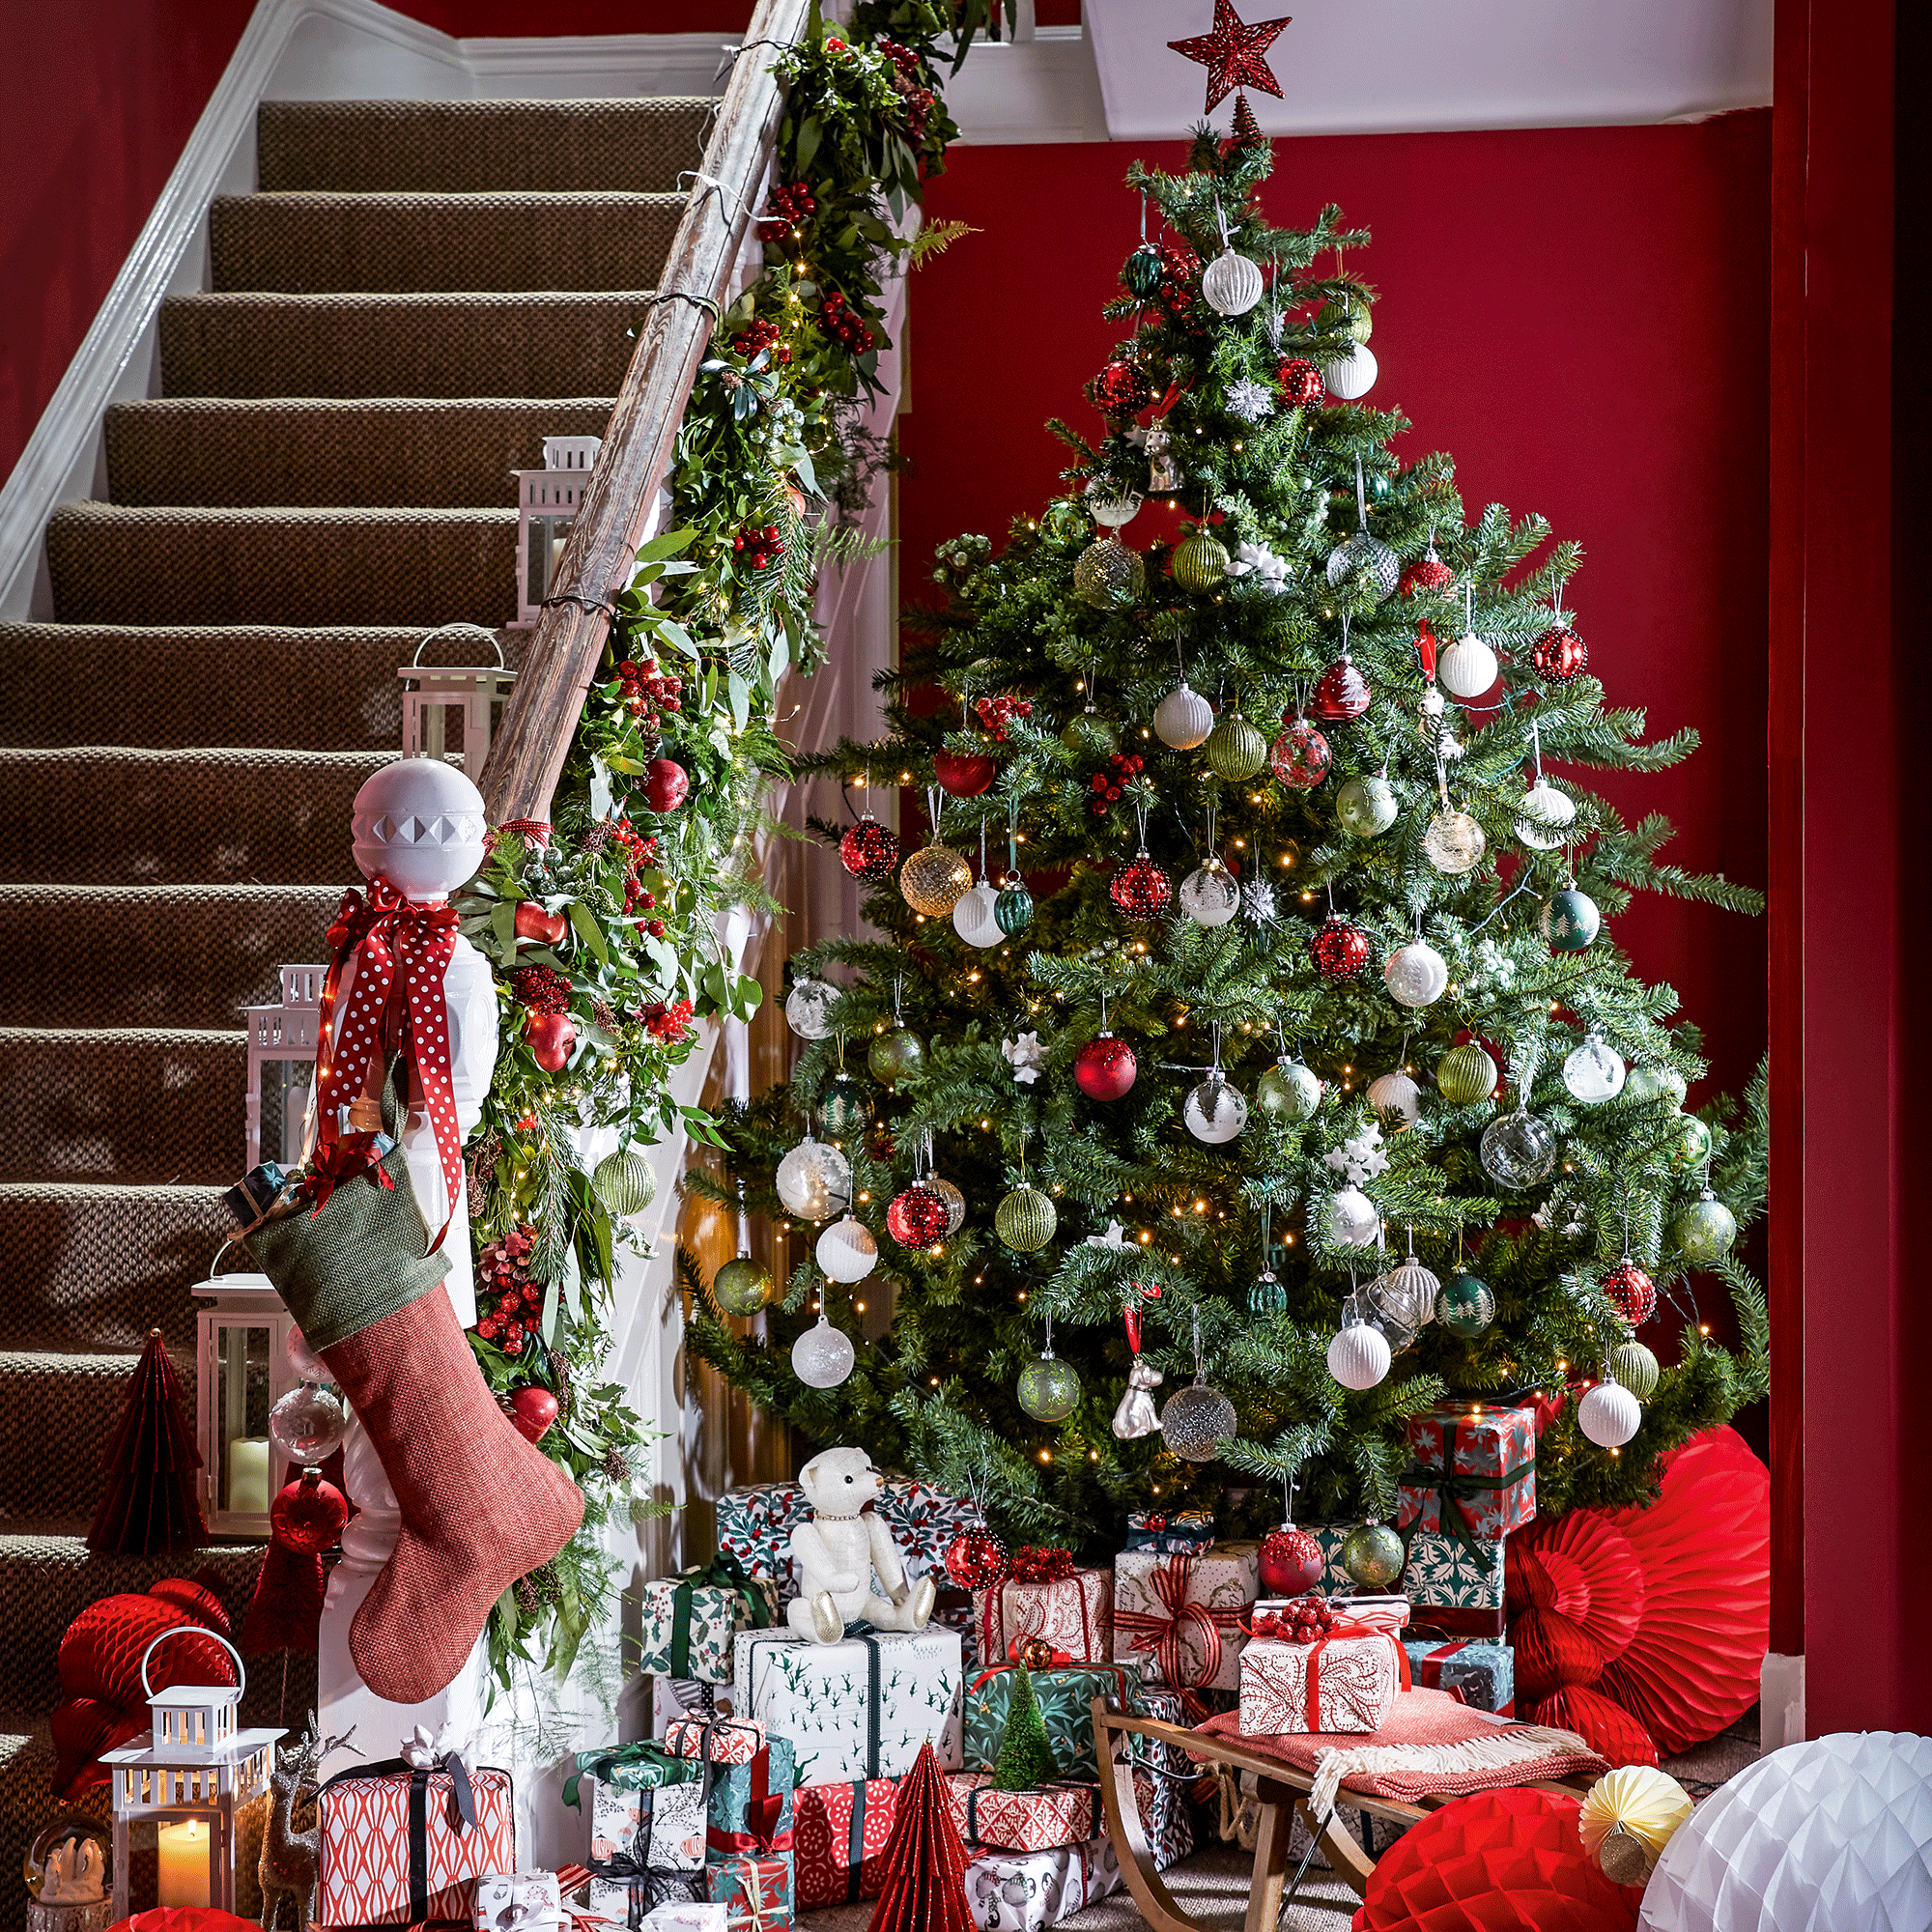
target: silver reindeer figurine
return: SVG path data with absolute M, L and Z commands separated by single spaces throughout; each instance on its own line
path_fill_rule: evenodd
M 312 1712 L 303 1736 L 280 1754 L 270 1776 L 271 1797 L 259 1866 L 263 1905 L 261 1922 L 266 1932 L 283 1932 L 283 1901 L 293 1907 L 294 1924 L 286 1932 L 310 1932 L 318 1898 L 320 1827 L 298 1832 L 293 1818 L 305 1794 L 317 1786 L 319 1768 L 327 1755 L 348 1744 L 354 1732 L 322 1740 L 317 1716 Z

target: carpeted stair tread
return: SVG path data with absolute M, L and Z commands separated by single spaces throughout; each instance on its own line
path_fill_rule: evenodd
M 70 747 L 0 751 L 0 867 L 31 875 L 13 884 L 61 880 L 80 885 L 207 883 L 314 885 L 356 879 L 351 849 L 351 806 L 357 788 L 394 753 L 307 752 L 268 748 L 114 751 L 110 748 Z
M 0 1022 L 47 1026 L 234 1027 L 249 1004 L 272 1004 L 279 998 L 278 966 L 327 956 L 326 935 L 340 899 L 339 885 L 174 885 L 169 888 L 63 885 L 0 885 L 0 929 L 15 936 L 15 943 L 0 950 Z
M 210 211 L 211 280 L 216 290 L 333 291 L 619 290 L 656 282 L 686 205 L 685 195 L 608 192 L 433 194 L 350 194 L 312 191 L 216 197 Z
M 710 97 L 657 96 L 633 99 L 264 101 L 258 110 L 258 180 L 262 190 L 421 191 L 449 192 L 605 190 L 676 192 L 679 173 L 699 166 L 718 100 Z
M 0 1181 L 0 1249 L 14 1258 L 9 1293 L 0 1298 L 0 1348 L 60 1350 L 96 1348 L 138 1351 L 151 1328 L 160 1327 L 172 1351 L 191 1353 L 195 1343 L 193 1284 L 208 1278 L 234 1226 L 215 1186 L 151 1186 Z M 225 1272 L 251 1266 L 244 1250 L 232 1248 L 222 1264 Z M 228 1177 L 232 1179 L 242 1168 L 239 1146 Z
M 245 1035 L 240 1032 L 124 1029 L 89 1032 L 0 1026 L 0 1090 L 8 1098 L 0 1113 L 0 1179 L 18 1180 L 82 1180 L 226 1186 L 239 1176 L 244 1148 Z
M 437 625 L 460 620 L 498 626 L 516 617 L 516 509 L 130 508 L 88 501 L 64 504 L 49 521 L 47 546 L 55 607 L 61 621 L 185 625 L 239 622 L 330 625 Z
M 162 399 L 117 404 L 106 412 L 105 439 L 111 501 L 121 505 L 498 506 L 517 501 L 513 469 L 542 468 L 545 436 L 602 436 L 613 406 L 612 399 Z
M 0 1351 L 0 1386 L 6 1389 L 9 1425 L 17 1443 L 47 1444 L 63 1440 L 104 1444 L 110 1439 L 140 1354 L 88 1353 L 12 1350 Z M 0 1524 L 77 1510 L 90 1515 L 100 1497 L 100 1473 L 95 1462 L 43 1454 L 18 1454 L 0 1459 Z M 195 1376 L 191 1350 L 174 1363 L 183 1382 L 183 1412 L 191 1430 L 195 1419 Z
M 169 298 L 161 306 L 159 334 L 163 394 L 172 397 L 460 397 L 564 398 L 616 394 L 635 346 L 630 334 L 653 297 L 634 282 L 612 291 L 372 293 L 198 293 Z

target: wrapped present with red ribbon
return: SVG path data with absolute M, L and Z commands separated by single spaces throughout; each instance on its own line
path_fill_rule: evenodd
M 1443 1690 L 1477 1709 L 1502 1716 L 1515 1715 L 1514 1653 L 1510 1644 L 1494 1641 L 1425 1638 L 1404 1642 L 1415 1683 L 1427 1688 Z
M 753 1719 L 742 1719 L 716 1713 L 708 1717 L 693 1716 L 671 1719 L 666 1728 L 664 1744 L 673 1754 L 720 1765 L 748 1765 L 766 1746 L 767 1736 L 765 1724 Z
M 796 1762 L 794 1747 L 787 1739 L 774 1737 L 745 1764 L 716 1766 L 711 1773 L 707 1799 L 704 1860 L 707 1865 L 722 1864 L 734 1858 L 791 1859 L 795 1842 L 793 1789 Z
M 797 1903 L 803 1911 L 879 1897 L 885 1881 L 884 1857 L 896 1814 L 898 1779 L 885 1777 L 842 1783 L 802 1785 L 792 1793 Z
M 1239 1682 L 1239 1655 L 1247 1640 L 1244 1621 L 1258 1595 L 1258 1544 L 1226 1541 L 1202 1551 L 1185 1550 L 1167 1555 L 1148 1548 L 1122 1551 L 1114 1560 L 1114 1659 L 1139 1663 L 1145 1679 L 1183 1690 L 1235 1688 Z
M 953 1823 L 968 1847 L 1037 1851 L 1088 1841 L 1094 1834 L 1097 1810 L 1097 1785 L 1082 1782 L 1054 1782 L 1027 1791 L 995 1791 L 991 1772 L 978 1771 L 948 1774 L 948 1801 Z
M 1099 1776 L 1092 1713 L 1094 1698 L 1106 1698 L 1110 1706 L 1134 1716 L 1145 1715 L 1139 1673 L 1130 1666 L 1116 1664 L 1074 1664 L 1030 1671 L 1032 1687 L 1059 1774 L 1063 1778 L 1094 1780 Z M 1006 1734 L 1016 1669 L 1010 1663 L 981 1672 L 967 1688 L 964 1715 L 964 1754 L 968 1768 L 993 1769 Z
M 1312 1641 L 1290 1641 L 1257 1635 L 1240 1655 L 1239 1732 L 1244 1736 L 1275 1736 L 1290 1733 L 1365 1733 L 1379 1730 L 1393 1709 L 1398 1690 L 1409 1685 L 1408 1660 L 1394 1628 L 1329 1612 Z
M 1531 1409 L 1471 1405 L 1440 1405 L 1408 1419 L 1406 1427 L 1410 1462 L 1400 1482 L 1397 1527 L 1405 1533 L 1429 1532 L 1448 1537 L 1463 1549 L 1472 1565 L 1484 1563 L 1484 1546 L 1494 1547 L 1513 1529 L 1527 1523 L 1536 1516 L 1534 1418 Z
M 766 1858 L 736 1856 L 707 1866 L 705 1875 L 708 1900 L 725 1907 L 728 1932 L 788 1932 L 794 1918 L 792 1858 L 787 1854 Z
M 1076 1568 L 1068 1551 L 1027 1547 L 1010 1559 L 1008 1577 L 991 1588 L 973 1592 L 974 1617 L 980 1662 L 986 1666 L 1014 1657 L 1022 1640 L 1040 1640 L 1055 1654 L 1071 1662 L 1108 1662 L 1114 1660 L 1114 1576 L 1107 1570 Z

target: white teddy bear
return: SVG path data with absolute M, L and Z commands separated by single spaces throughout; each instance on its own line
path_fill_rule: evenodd
M 918 1631 L 930 1620 L 937 1589 L 930 1576 L 910 1586 L 890 1529 L 879 1514 L 862 1515 L 865 1505 L 879 1495 L 881 1479 L 865 1450 L 838 1446 L 818 1454 L 802 1468 L 799 1479 L 813 1517 L 794 1529 L 789 1542 L 801 1593 L 788 1606 L 789 1625 L 798 1634 L 820 1644 L 839 1641 L 848 1623 L 864 1620 L 882 1630 Z M 874 1569 L 888 1595 L 873 1589 Z

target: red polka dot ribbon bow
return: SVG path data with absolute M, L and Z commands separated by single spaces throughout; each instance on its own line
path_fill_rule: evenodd
M 378 1051 L 407 1050 L 438 1147 L 449 1213 L 429 1251 L 440 1247 L 456 1205 L 463 1201 L 461 1144 L 451 1080 L 449 1027 L 443 981 L 458 936 L 459 915 L 446 904 L 418 905 L 404 898 L 387 879 L 379 874 L 369 882 L 367 901 L 353 888 L 346 891 L 328 936 L 332 956 L 320 1003 L 317 1075 L 318 1153 L 344 1138 L 340 1112 L 363 1094 Z M 359 945 L 360 952 L 338 1041 L 333 1037 L 333 1013 L 346 962 Z

